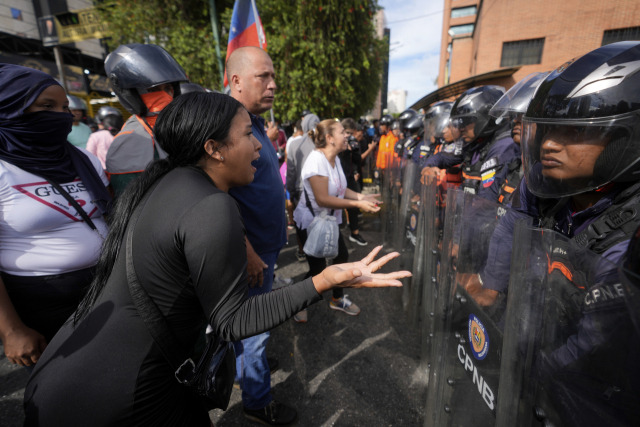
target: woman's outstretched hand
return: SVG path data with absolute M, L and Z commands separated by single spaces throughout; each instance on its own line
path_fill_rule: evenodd
M 378 246 L 371 251 L 366 257 L 359 261 L 350 263 L 338 264 L 327 267 L 323 272 L 313 277 L 313 282 L 319 294 L 336 287 L 358 288 L 367 287 L 399 287 L 403 285 L 398 279 L 412 276 L 411 272 L 407 271 L 398 271 L 387 273 L 373 274 L 389 261 L 399 256 L 399 252 L 392 252 L 374 261 L 375 258 L 382 248 L 382 246 Z

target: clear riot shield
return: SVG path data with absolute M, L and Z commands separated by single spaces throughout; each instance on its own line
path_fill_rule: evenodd
M 382 203 L 381 210 L 381 230 L 384 247 L 385 245 L 385 250 L 391 250 L 391 243 L 388 238 L 391 234 L 390 228 L 393 221 L 393 197 L 394 187 L 393 183 L 395 183 L 394 172 L 392 165 L 393 153 L 384 153 L 384 159 L 385 169 L 378 171 L 382 174 L 381 181 L 381 186 L 380 190 Z
M 413 265 L 413 257 L 415 245 L 415 232 L 417 228 L 417 222 L 419 211 L 418 206 L 416 203 L 419 199 L 420 194 L 419 190 L 415 184 L 420 182 L 417 180 L 418 166 L 410 160 L 402 170 L 402 184 L 400 188 L 400 201 L 398 209 L 398 219 L 395 233 L 396 241 L 394 245 L 401 253 L 400 266 L 404 269 L 412 271 Z M 412 227 L 414 231 L 413 233 L 414 239 L 412 241 L 408 232 Z M 412 214 L 414 218 L 412 223 Z
M 624 286 L 625 292 L 627 296 L 626 300 L 628 309 L 631 315 L 638 333 L 640 336 L 640 266 L 635 266 L 635 270 L 631 272 L 629 268 L 620 267 L 620 271 L 619 271 L 622 283 Z
M 423 249 L 423 241 L 420 240 L 422 232 L 421 230 L 423 225 L 421 221 L 422 210 L 419 189 L 414 188 L 417 181 L 417 164 L 410 162 L 404 172 L 401 190 L 400 204 L 398 216 L 398 223 L 403 225 L 397 228 L 395 232 L 397 242 L 393 245 L 400 251 L 399 264 L 399 269 L 412 271 L 413 277 L 403 281 L 403 305 L 410 315 L 410 321 L 416 324 L 418 320 L 415 315 L 420 301 L 414 295 L 414 287 L 420 287 L 420 279 L 415 279 L 419 274 L 420 267 L 415 261 L 421 258 L 415 254 Z
M 421 201 L 425 201 L 422 207 L 422 217 L 420 221 L 422 228 L 420 235 L 422 242 L 419 254 L 420 258 L 414 258 L 414 265 L 418 263 L 419 269 L 414 270 L 420 279 L 420 292 L 416 294 L 416 298 L 421 298 L 420 313 L 422 338 L 421 347 L 421 360 L 430 367 L 431 361 L 430 352 L 434 334 L 434 319 L 438 298 L 439 285 L 438 277 L 440 266 L 440 257 L 443 225 L 440 212 L 442 206 L 439 202 L 441 188 L 434 179 L 421 186 Z
M 534 229 L 517 223 L 509 286 L 501 369 L 497 400 L 497 426 L 640 426 L 640 339 L 634 324 L 635 311 L 629 311 L 632 294 L 628 293 L 620 279 L 618 268 L 594 253 L 579 247 L 562 235 L 546 230 Z
M 431 348 L 431 365 L 425 422 L 425 426 L 494 426 L 496 419 L 496 408 L 500 379 L 501 350 L 503 336 L 501 327 L 507 298 L 498 298 L 492 305 L 484 306 L 477 302 L 472 295 L 478 284 L 478 274 L 486 264 L 491 239 L 496 228 L 507 211 L 504 207 L 474 195 L 464 193 L 459 190 L 453 190 L 448 193 L 440 266 L 440 279 L 437 286 L 437 297 L 434 308 L 433 341 Z
M 385 232 L 384 240 L 388 250 L 399 250 L 399 246 L 396 246 L 399 242 L 396 236 L 398 230 L 399 212 L 400 198 L 402 181 L 401 174 L 401 159 L 394 156 L 391 152 L 389 159 L 387 170 L 389 177 L 389 183 L 388 181 L 390 198 L 389 204 L 386 208 L 388 213 L 387 220 L 387 226 Z

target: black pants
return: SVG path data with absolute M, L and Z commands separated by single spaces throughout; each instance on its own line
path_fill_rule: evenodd
M 347 209 L 349 221 L 349 227 L 352 233 L 359 230 L 359 220 L 358 216 L 360 212 L 360 208 L 350 208 Z M 360 192 L 360 187 L 352 174 L 347 181 L 347 188 L 358 193 Z
M 320 273 L 327 267 L 326 258 L 318 258 L 307 255 L 306 256 L 309 267 L 309 272 L 307 273 L 307 277 L 311 277 Z M 334 260 L 334 264 L 338 264 L 348 262 L 348 250 L 341 233 L 338 233 L 338 254 Z M 343 288 L 333 288 L 332 292 L 333 298 L 341 298 L 344 294 Z M 300 235 L 303 240 L 303 246 L 307 239 L 307 230 L 300 230 Z
M 22 322 L 28 327 L 37 331 L 49 342 L 78 306 L 93 278 L 94 268 L 90 268 L 57 275 L 43 276 L 16 276 L 5 273 L 1 274 L 5 287 L 13 305 Z

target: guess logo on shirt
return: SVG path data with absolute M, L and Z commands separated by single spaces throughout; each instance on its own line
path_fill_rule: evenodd
M 82 219 L 74 207 L 50 184 L 45 181 L 26 184 L 16 185 L 12 187 L 17 190 L 36 201 L 45 205 L 63 214 L 73 220 L 80 222 Z M 93 205 L 90 199 L 90 195 L 82 181 L 78 179 L 69 183 L 60 185 L 63 189 L 69 193 L 75 200 L 87 213 L 90 218 L 97 210 L 97 206 Z M 92 209 L 90 211 L 85 208 L 86 204 L 91 204 Z

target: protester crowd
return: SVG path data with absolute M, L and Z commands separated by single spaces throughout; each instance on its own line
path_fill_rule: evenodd
M 272 397 L 270 373 L 278 362 L 265 356 L 271 329 L 291 318 L 302 324 L 311 321 L 306 308 L 331 290 L 330 309 L 355 317 L 363 310 L 344 293 L 344 288 L 400 286 L 403 279 L 411 302 L 434 318 L 422 321 L 431 373 L 425 422 L 443 426 L 447 415 L 459 426 L 472 422 L 471 414 L 488 423 L 510 416 L 522 423 L 535 405 L 537 420 L 560 425 L 636 425 L 640 420 L 637 358 L 640 352 L 638 246 L 640 216 L 640 42 L 623 42 L 604 46 L 549 71 L 529 75 L 509 89 L 493 85 L 470 87 L 454 99 L 436 102 L 423 111 L 407 110 L 396 117 L 386 114 L 376 120 L 318 117 L 310 105 L 293 124 L 263 119 L 277 94 L 277 80 L 269 54 L 256 47 L 235 49 L 226 64 L 230 95 L 216 93 L 189 82 L 180 64 L 159 45 L 122 44 L 105 59 L 105 69 L 120 103 L 133 115 L 125 122 L 117 109 L 103 106 L 96 115 L 97 132 L 84 123 L 88 107 L 42 71 L 0 63 L 0 212 L 0 334 L 8 360 L 31 371 L 25 394 L 26 425 L 176 425 L 210 425 L 207 410 L 217 406 L 206 405 L 181 383 L 184 364 L 205 343 L 219 347 L 199 364 L 224 369 L 222 358 L 236 357 L 230 372 L 219 370 L 218 377 L 241 387 L 244 415 L 266 425 L 289 425 L 297 419 L 296 409 Z M 361 261 L 350 260 L 347 242 L 365 247 L 369 242 L 360 227 L 363 213 L 379 215 L 397 237 L 393 249 L 406 253 L 397 272 L 375 273 L 400 253 L 392 252 L 375 261 L 380 246 Z M 287 242 L 289 229 L 295 229 L 298 261 L 309 263 L 304 280 L 272 292 L 280 251 Z M 534 277 L 558 285 L 538 300 L 522 290 Z M 498 375 L 511 369 L 525 379 L 517 385 Z M 522 392 L 507 409 L 507 389 Z M 564 243 L 534 245 L 542 235 Z M 526 344 L 523 330 L 540 329 Z M 108 378 L 99 388 L 85 378 Z M 517 317 L 537 306 L 542 314 Z M 526 367 L 513 361 L 533 354 Z M 467 330 L 471 349 L 462 346 Z

